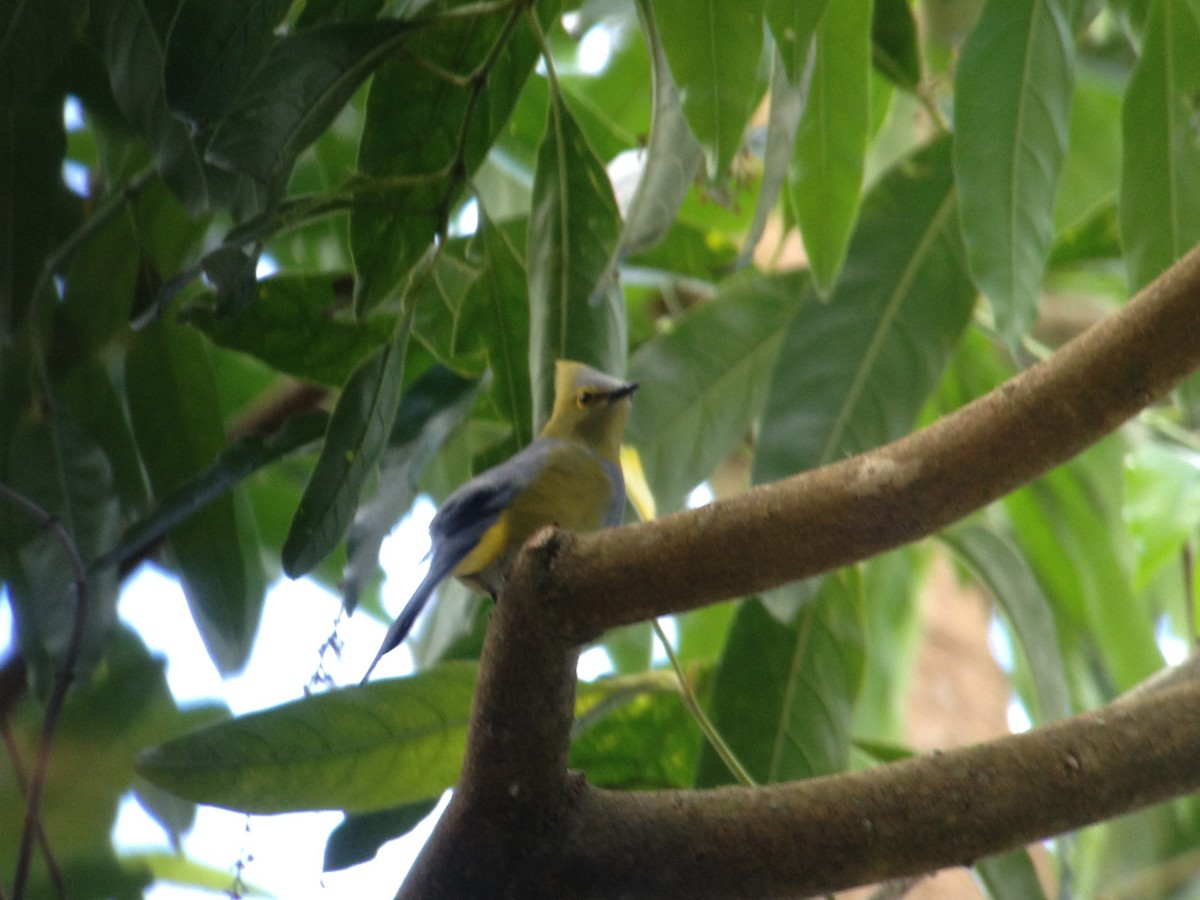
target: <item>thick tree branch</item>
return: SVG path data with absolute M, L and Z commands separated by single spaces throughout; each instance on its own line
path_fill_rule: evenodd
M 857 773 L 793 784 L 687 792 L 617 793 L 593 789 L 565 768 L 578 646 L 604 629 L 745 594 L 847 564 L 935 532 L 1077 454 L 1172 388 L 1200 363 L 1200 251 L 1193 251 L 1122 310 L 995 391 L 922 431 L 867 454 L 656 522 L 576 537 L 547 529 L 531 542 L 516 562 L 487 636 L 464 768 L 453 799 L 398 897 L 773 897 L 796 896 L 961 864 L 1200 788 L 1200 684 L 1192 680 L 1018 736 Z

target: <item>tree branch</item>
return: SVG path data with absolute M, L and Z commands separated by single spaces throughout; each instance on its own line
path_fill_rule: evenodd
M 1200 250 L 1194 250 L 1120 311 L 998 389 L 928 428 L 874 451 L 704 507 L 643 524 L 578 537 L 546 528 L 519 555 L 486 637 L 464 766 L 454 797 L 397 897 L 778 897 L 803 895 L 961 864 L 1200 788 L 1195 748 L 1200 745 L 1200 683 L 1191 680 L 1032 731 L 974 747 L 828 778 L 748 789 L 623 793 L 594 789 L 566 770 L 578 647 L 605 629 L 754 592 L 856 561 L 932 533 L 1067 460 L 1167 392 L 1200 363 Z

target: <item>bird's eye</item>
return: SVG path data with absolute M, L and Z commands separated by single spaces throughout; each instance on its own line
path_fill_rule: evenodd
M 580 408 L 584 408 L 590 405 L 596 398 L 596 394 L 589 390 L 580 390 L 577 395 L 577 403 Z

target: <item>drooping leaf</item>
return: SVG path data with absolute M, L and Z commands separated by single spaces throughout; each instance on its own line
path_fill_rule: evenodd
M 1073 89 L 1073 39 L 1060 0 L 993 0 L 985 5 L 981 18 L 964 46 L 957 72 L 955 112 L 956 125 L 955 168 L 962 223 L 972 269 L 995 314 L 997 328 L 1011 342 L 1030 326 L 1039 306 L 1042 277 L 1053 236 L 1054 200 L 1067 146 L 1069 113 Z
M 331 419 L 319 458 L 302 497 L 283 547 L 283 567 L 288 576 L 295 578 L 308 572 L 330 552 L 346 533 L 353 519 L 363 485 L 374 472 L 387 444 L 398 409 L 406 355 L 407 335 L 399 334 L 373 354 L 354 371 L 341 394 Z
M 943 532 L 941 537 L 970 569 L 1002 609 L 1025 656 L 1032 674 L 1037 702 L 1034 721 L 1041 724 L 1070 714 L 1071 706 L 1054 620 L 1047 601 L 1028 566 L 1011 542 L 987 527 L 973 524 L 964 524 Z
M 331 832 L 326 843 L 323 866 L 324 871 L 340 870 L 372 859 L 384 843 L 407 833 L 420 823 L 438 805 L 435 799 L 427 799 L 389 809 L 349 815 Z
M 630 378 L 642 384 L 631 412 L 626 438 L 639 449 L 646 476 L 662 514 L 679 508 L 689 490 L 709 476 L 714 468 L 745 438 L 763 403 L 786 327 L 800 307 L 808 282 L 802 272 L 768 276 L 749 270 L 724 282 L 718 294 L 681 320 L 671 332 L 643 344 L 630 361 Z
M 865 199 L 839 282 L 827 303 L 805 302 L 788 328 L 770 388 L 756 451 L 753 474 L 756 483 L 772 480 L 886 443 L 908 432 L 927 396 L 933 391 L 950 352 L 966 326 L 975 296 L 957 223 L 949 138 L 943 138 L 902 161 L 880 179 Z
M 743 602 L 732 627 L 715 678 L 709 713 L 714 725 L 755 780 L 763 784 L 825 775 L 844 770 L 848 764 L 854 707 L 863 677 L 865 616 L 861 576 L 856 569 L 845 569 L 825 579 L 818 594 L 788 623 L 779 622 L 756 598 Z M 697 768 L 696 786 L 705 787 L 729 782 L 730 776 L 723 763 L 706 744 Z
M 726 180 L 734 157 L 741 145 L 744 131 L 761 93 L 758 71 L 763 40 L 764 0 L 729 3 L 710 0 L 654 0 L 653 9 L 658 32 L 675 82 L 679 89 L 684 115 L 704 151 L 708 179 L 715 182 Z
M 457 779 L 462 758 L 476 672 L 474 664 L 446 664 L 404 679 L 390 679 L 316 695 L 218 724 L 151 749 L 138 758 L 137 771 L 152 782 L 187 799 L 238 810 L 267 813 L 311 809 L 343 809 L 354 813 L 380 810 L 437 797 Z
M 645 160 L 636 191 L 625 212 L 625 222 L 618 248 L 618 256 L 637 253 L 658 243 L 674 223 L 676 212 L 699 171 L 703 155 L 700 145 L 691 131 L 683 112 L 678 89 L 672 77 L 648 0 L 637 0 L 637 10 L 650 58 L 653 95 L 653 103 L 650 134 L 644 151 Z
M 620 218 L 607 173 L 563 102 L 552 97 L 545 133 L 538 155 L 526 254 L 530 313 L 530 358 L 534 422 L 538 430 L 548 417 L 553 400 L 553 360 L 572 359 L 620 376 L 626 356 L 625 300 L 608 267 L 619 237 Z
M 327 128 L 364 79 L 386 60 L 410 34 L 410 24 L 393 20 L 376 20 L 325 25 L 280 38 L 273 44 L 264 61 L 215 130 L 208 145 L 206 158 L 222 168 L 246 174 L 266 185 L 287 177 L 298 155 Z
M 250 354 L 278 370 L 300 378 L 332 386 L 343 385 L 356 367 L 386 342 L 394 325 L 393 321 L 379 317 L 360 322 L 353 319 L 349 310 L 349 287 L 345 280 L 326 275 L 308 274 L 281 274 L 256 282 L 254 301 L 235 314 L 222 314 L 202 298 L 185 309 L 181 318 L 204 331 L 218 345 Z
M 1130 78 L 1123 103 L 1122 132 L 1123 162 L 1118 204 L 1119 227 L 1130 288 L 1137 291 L 1200 240 L 1200 145 L 1196 140 L 1197 99 L 1200 95 L 1200 56 L 1192 51 L 1200 42 L 1200 10 L 1196 3 L 1155 0 L 1150 5 L 1141 57 Z
M 858 208 L 870 122 L 870 93 L 871 3 L 867 0 L 843 0 L 828 6 L 815 33 L 815 55 L 807 100 L 799 126 L 789 179 L 790 195 L 816 285 L 823 294 L 830 290 L 839 273 Z
M 134 431 L 155 495 L 165 497 L 212 465 L 225 447 L 224 429 L 211 358 L 198 332 L 162 318 L 138 334 L 126 358 L 126 384 Z M 261 611 L 265 583 L 253 514 L 244 497 L 234 492 L 216 498 L 169 531 L 169 542 L 191 611 L 211 657 L 222 672 L 234 672 L 244 664 L 253 641 Z
M 271 44 L 274 30 L 290 4 L 287 0 L 181 0 L 166 44 L 163 77 L 165 99 L 172 112 L 199 127 L 211 123 L 223 113 L 249 80 Z

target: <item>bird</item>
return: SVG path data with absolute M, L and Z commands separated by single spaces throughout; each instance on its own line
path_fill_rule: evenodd
M 620 461 L 620 443 L 637 383 L 624 381 L 573 360 L 557 360 L 555 366 L 555 397 L 551 415 L 537 438 L 506 461 L 475 476 L 450 494 L 430 523 L 431 550 L 429 570 L 388 631 L 361 683 L 365 685 L 380 659 L 403 641 L 439 583 L 451 574 L 472 589 L 497 599 L 508 570 L 526 540 L 542 527 L 552 525 L 579 532 L 619 525 L 624 515 L 625 491 Z

